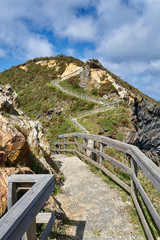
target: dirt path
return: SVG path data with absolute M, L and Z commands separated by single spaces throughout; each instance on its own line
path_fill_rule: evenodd
M 112 189 L 97 176 L 90 171 L 88 166 L 76 157 L 70 157 L 63 155 L 59 154 L 53 156 L 58 163 L 61 171 L 64 175 L 66 179 L 62 188 L 63 193 L 59 194 L 56 198 L 60 203 L 67 216 L 73 223 L 71 227 L 69 227 L 67 233 L 71 237 L 66 237 L 66 239 L 83 240 L 123 240 L 131 240 L 136 239 L 141 240 L 146 238 L 137 235 L 133 229 L 132 225 L 129 221 L 129 217 L 126 208 L 126 203 L 122 202 L 121 198 L 117 189 Z

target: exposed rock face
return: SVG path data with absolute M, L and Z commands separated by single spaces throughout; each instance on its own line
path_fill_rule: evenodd
M 124 88 L 116 83 L 115 79 L 107 72 L 104 70 L 100 68 L 90 68 L 89 64 L 86 64 L 83 70 L 80 75 L 80 82 L 79 86 L 83 88 L 87 91 L 91 91 L 93 89 L 97 89 L 102 85 L 100 84 L 109 82 L 112 83 L 112 84 L 117 91 L 118 93 L 119 98 L 120 98 L 127 101 L 129 104 L 133 106 L 135 102 L 134 100 L 135 98 L 134 94 Z
M 16 92 L 12 91 L 11 87 L 8 84 L 4 86 L 2 85 L 0 85 L 0 111 L 3 111 L 7 113 L 13 114 L 17 114 L 17 109 L 15 108 L 18 108 L 20 104 L 19 103 Z
M 22 163 L 22 159 L 24 159 L 26 165 L 30 165 L 33 160 L 34 155 L 34 160 L 37 164 L 41 166 L 43 172 L 50 173 L 56 173 L 48 163 L 48 162 L 52 162 L 50 149 L 47 141 L 44 135 L 42 126 L 39 121 L 32 121 L 31 119 L 24 115 L 22 111 L 19 108 L 18 110 L 19 104 L 17 97 L 17 94 L 11 89 L 9 85 L 3 86 L 1 84 L 0 99 L 0 111 L 4 116 L 0 115 L 0 142 L 1 150 L 0 154 L 1 158 L 0 161 L 2 165 L 10 166 L 14 166 L 20 162 Z
M 4 214 L 5 211 L 7 206 L 7 194 L 8 190 L 7 177 L 13 174 L 33 174 L 33 170 L 32 172 L 29 168 L 25 167 L 26 168 L 10 168 L 0 169 L 0 215 L 1 217 L 3 213 Z
M 72 63 L 70 63 L 66 68 L 65 70 L 61 76 L 62 79 L 63 77 L 72 73 L 80 69 L 80 67 Z M 77 75 L 76 72 L 75 75 Z
M 159 157 L 159 161 L 160 159 L 160 107 L 153 103 L 148 101 L 146 101 L 143 99 L 139 100 L 137 99 L 135 107 L 135 111 L 134 113 L 137 117 L 136 121 L 136 125 L 139 138 L 139 146 L 142 150 L 146 150 L 152 153 L 155 157 L 155 159 Z
M 37 61 L 36 64 L 40 64 L 42 66 L 46 66 L 47 65 L 50 69 L 50 67 L 54 67 L 56 64 L 56 60 L 39 60 L 41 61 Z
M 2 157 L 1 162 L 1 166 L 4 166 L 6 163 L 10 165 L 13 165 L 19 162 L 24 156 L 28 150 L 28 145 L 26 140 L 22 133 L 20 132 L 12 125 L 10 123 L 6 118 L 1 115 L 0 116 L 0 136 L 1 148 L 2 146 L 5 153 L 5 157 Z
M 26 65 L 18 67 L 25 71 L 26 71 L 27 73 L 28 69 Z
M 85 89 L 86 90 L 88 90 L 87 86 L 89 81 L 90 81 L 90 66 L 89 65 L 85 65 L 85 68 L 84 66 L 83 70 L 80 75 L 80 82 L 79 86 Z

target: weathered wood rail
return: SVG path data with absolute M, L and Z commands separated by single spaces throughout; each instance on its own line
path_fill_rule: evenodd
M 78 113 L 76 117 L 78 118 L 90 115 L 92 114 L 101 112 L 112 109 L 117 107 L 118 109 L 119 107 L 119 101 L 118 103 L 114 102 L 116 103 L 107 103 L 103 105 L 105 106 L 99 107 L 95 107 L 97 108 L 82 111 L 79 113 Z
M 50 232 L 54 224 L 54 213 L 38 213 L 44 205 L 47 200 L 54 189 L 54 176 L 50 174 L 40 175 L 41 174 L 36 175 L 32 174 L 20 175 L 13 175 L 8 178 L 8 197 L 7 195 L 8 203 L 8 211 L 0 220 L 0 239 L 3 240 L 36 240 L 36 223 L 48 223 L 43 232 L 39 240 L 44 240 L 48 238 Z M 17 190 L 24 190 L 29 189 L 21 198 L 17 201 Z
M 89 133 L 77 120 L 70 115 L 70 119 L 75 126 L 79 128 L 82 132 L 87 133 L 85 134 Z
M 150 240 L 155 240 L 154 236 L 151 231 L 143 210 L 139 201 L 138 195 L 140 195 L 144 202 L 158 229 L 160 230 L 160 217 L 144 189 L 141 184 L 138 178 L 138 171 L 142 171 L 143 173 L 158 191 L 160 193 L 160 169 L 143 153 L 135 146 L 131 145 L 115 140 L 105 137 L 87 134 L 75 133 L 59 135 L 59 141 L 55 143 L 57 153 L 58 152 L 73 152 L 77 154 L 91 164 L 100 169 L 107 175 L 117 183 L 131 195 L 147 237 Z M 130 162 L 129 166 L 111 157 L 105 153 L 105 148 L 111 147 L 129 155 L 130 157 Z M 127 184 L 116 176 L 116 175 L 104 166 L 104 161 L 108 161 L 112 164 L 118 167 L 128 173 L 130 177 L 130 184 Z M 89 140 L 99 144 L 99 149 L 91 148 L 88 145 Z M 93 159 L 93 154 L 87 155 L 87 150 L 95 154 L 96 154 L 98 160 Z M 81 143 L 83 139 L 83 144 Z
M 64 92 L 72 96 L 85 100 L 93 102 L 99 104 L 106 104 L 107 102 L 106 100 L 102 98 L 98 98 L 90 96 L 83 94 L 82 94 L 75 92 L 72 91 L 67 89 L 68 88 L 64 88 L 60 85 L 58 83 L 56 80 L 52 80 L 51 83 L 63 92 Z

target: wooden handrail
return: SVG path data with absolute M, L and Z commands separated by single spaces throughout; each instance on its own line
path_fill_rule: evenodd
M 130 193 L 138 213 L 147 236 L 149 240 L 154 240 L 154 237 L 150 229 L 144 214 L 138 201 L 137 193 L 139 193 L 144 202 L 148 209 L 158 229 L 160 230 L 160 217 L 157 212 L 146 193 L 138 179 L 137 174 L 137 170 L 141 169 L 144 174 L 151 182 L 154 185 L 158 192 L 160 192 L 160 168 L 154 164 L 154 162 L 149 159 L 144 153 L 135 146 L 106 137 L 89 134 L 77 133 L 68 133 L 70 134 L 59 135 L 59 142 L 54 143 L 58 147 L 57 150 L 59 152 L 65 152 L 73 151 L 90 163 L 101 170 L 110 177 L 116 182 L 123 188 Z M 119 150 L 124 153 L 127 153 L 130 157 L 131 161 L 131 165 L 130 167 L 107 155 L 104 151 L 104 147 L 111 147 Z M 131 186 L 125 183 L 107 169 L 104 166 L 104 159 L 108 161 L 118 167 L 124 170 L 130 176 L 131 182 Z M 89 141 L 98 142 L 101 149 L 94 149 L 86 144 Z M 87 149 L 91 153 L 97 154 L 99 160 L 98 161 L 93 158 L 93 154 L 87 155 Z M 71 145 L 69 144 L 74 145 L 74 149 L 67 149 L 67 145 Z M 78 142 L 78 139 L 84 139 L 85 144 Z M 65 143 L 61 140 L 65 139 Z M 65 148 L 61 147 L 65 144 Z M 83 153 L 80 151 L 83 150 Z
M 49 174 L 43 175 L 35 175 L 28 174 L 24 175 L 13 175 L 8 178 L 8 206 L 9 210 L 0 220 L 0 240 L 12 240 L 27 239 L 29 240 L 36 239 L 36 236 L 31 236 L 26 233 L 32 224 L 34 224 L 36 217 L 38 213 L 44 205 L 47 200 L 54 189 L 54 176 Z M 15 201 L 16 187 L 17 182 L 19 186 L 19 183 L 26 183 L 33 184 L 33 186 L 22 196 L 18 202 Z M 51 230 L 51 219 L 47 228 L 47 229 Z M 53 227 L 53 215 L 51 215 L 52 223 Z M 47 239 L 48 234 L 45 238 Z

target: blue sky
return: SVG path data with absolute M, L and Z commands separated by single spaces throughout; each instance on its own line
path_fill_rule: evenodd
M 55 56 L 59 54 L 71 55 L 85 61 L 91 58 L 98 59 L 108 69 L 143 92 L 160 101 L 160 4 L 160 0 L 22 0 L 1 0 L 0 5 L 0 72 L 12 66 L 24 62 L 29 59 L 45 56 Z

